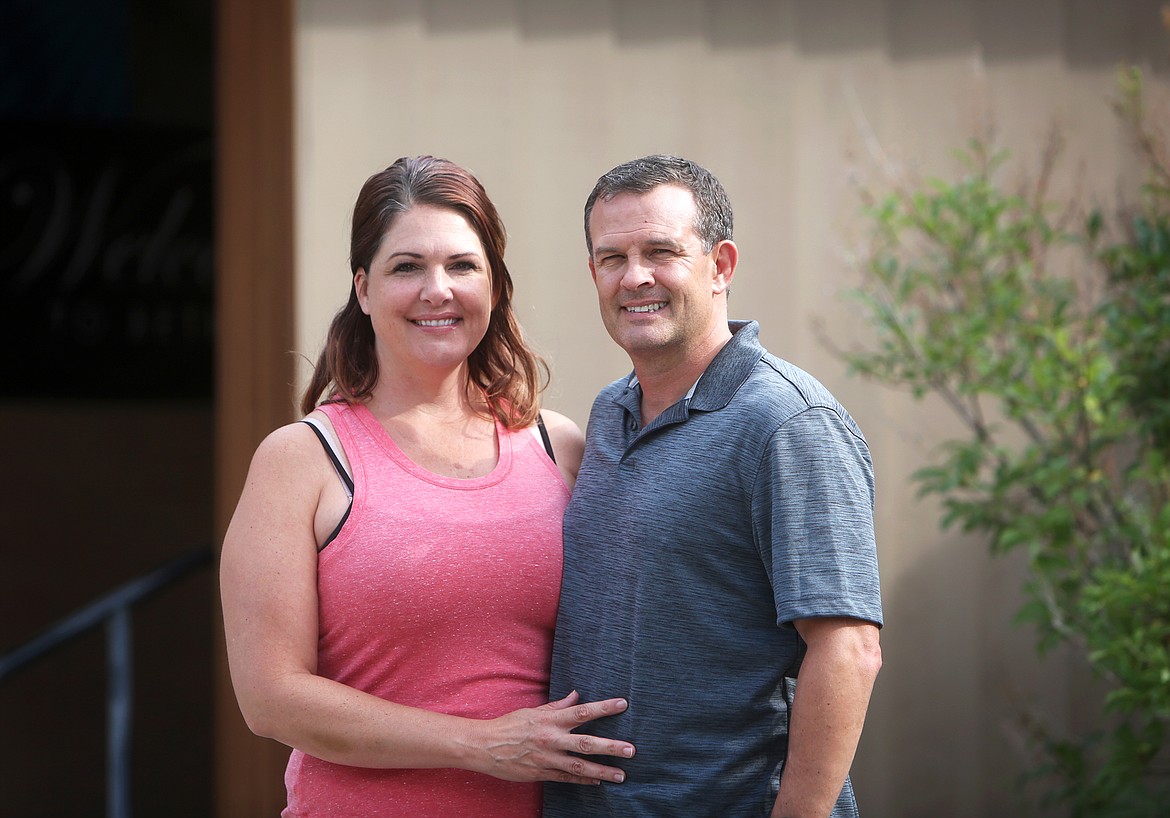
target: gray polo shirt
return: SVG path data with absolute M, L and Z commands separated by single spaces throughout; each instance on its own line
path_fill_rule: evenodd
M 790 623 L 806 617 L 842 616 L 882 623 L 873 522 L 874 482 L 869 450 L 856 423 L 824 387 L 804 371 L 767 353 L 759 343 L 756 322 L 731 322 L 734 335 L 709 366 L 691 393 L 642 429 L 640 422 L 640 389 L 630 377 L 611 384 L 596 398 L 588 424 L 585 457 L 566 516 L 564 573 L 552 669 L 552 698 L 577 690 L 585 701 L 621 696 L 631 702 L 625 714 L 587 724 L 581 732 L 630 740 L 637 746 L 636 758 L 615 762 L 628 773 L 624 784 L 595 787 L 547 784 L 544 813 L 551 818 L 667 816 L 767 816 L 775 800 L 787 744 L 788 711 L 805 646 Z M 848 783 L 833 816 L 857 814 Z

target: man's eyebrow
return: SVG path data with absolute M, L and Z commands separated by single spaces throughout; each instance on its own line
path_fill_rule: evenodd
M 635 244 L 639 245 L 657 247 L 666 247 L 674 249 L 681 249 L 686 245 L 672 237 L 662 234 L 648 236 Z M 617 247 L 606 245 L 595 245 L 594 250 L 594 256 L 609 253 L 624 255 L 624 251 Z
M 685 246 L 685 244 L 674 237 L 663 235 L 655 235 L 647 238 L 644 243 L 650 245 L 675 248 L 677 249 Z

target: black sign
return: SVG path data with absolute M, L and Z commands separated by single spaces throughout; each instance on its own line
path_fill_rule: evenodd
M 99 127 L 59 123 L 41 125 L 0 123 L 0 350 L 6 362 L 0 382 L 1 398 L 209 398 L 213 387 L 213 339 L 212 142 L 210 134 L 126 125 Z

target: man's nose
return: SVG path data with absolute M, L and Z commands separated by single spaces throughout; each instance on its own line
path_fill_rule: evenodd
M 626 289 L 636 289 L 642 286 L 654 285 L 654 268 L 649 262 L 638 257 L 631 256 L 628 260 L 621 284 Z

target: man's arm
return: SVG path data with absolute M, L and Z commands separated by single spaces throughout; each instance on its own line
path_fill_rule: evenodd
M 873 623 L 847 618 L 818 618 L 795 621 L 795 627 L 807 646 L 807 652 L 801 666 L 790 720 L 788 753 L 772 818 L 823 818 L 831 813 L 849 771 L 861 733 L 874 681 L 881 666 L 878 628 Z

